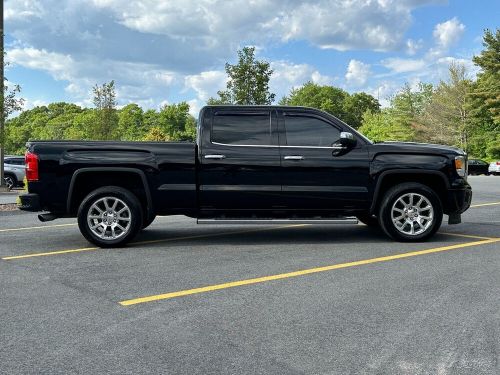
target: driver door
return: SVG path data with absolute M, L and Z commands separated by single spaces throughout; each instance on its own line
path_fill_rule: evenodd
M 317 115 L 291 111 L 281 113 L 280 120 L 280 148 L 283 203 L 286 208 L 298 212 L 343 210 L 351 208 L 369 208 L 368 193 L 368 187 L 369 170 L 368 153 L 364 142 L 358 142 L 356 146 L 343 152 L 338 152 L 338 142 L 340 138 L 340 134 L 344 129 L 324 118 Z

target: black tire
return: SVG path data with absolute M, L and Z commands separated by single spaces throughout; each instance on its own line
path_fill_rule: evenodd
M 145 218 L 143 222 L 142 227 L 143 230 L 150 226 L 154 221 L 156 217 L 156 215 L 153 215 L 153 216 L 149 218 Z
M 380 206 L 378 218 L 381 227 L 388 236 L 395 240 L 403 242 L 413 242 L 426 240 L 436 233 L 441 225 L 443 214 L 442 204 L 437 194 L 432 189 L 425 185 L 417 183 L 402 183 L 391 188 L 385 195 Z M 393 205 L 401 198 L 412 193 L 425 197 L 430 206 L 433 211 L 433 218 L 427 226 L 428 220 L 423 224 L 427 227 L 419 234 L 407 234 L 398 229 L 393 222 L 392 217 Z M 405 224 L 405 228 L 409 230 L 415 230 L 415 224 L 419 225 L 419 230 L 422 229 L 421 224 L 415 223 L 410 224 Z M 426 212 L 428 206 L 426 205 L 423 210 Z M 419 216 L 420 213 L 414 213 Z M 416 217 L 414 220 L 418 220 Z
M 377 217 L 374 216 L 367 213 L 368 214 L 361 214 L 356 216 L 359 221 L 366 225 L 370 227 L 380 227 Z
M 143 219 L 143 214 L 141 205 L 137 197 L 132 193 L 124 188 L 113 186 L 107 186 L 95 190 L 88 194 L 82 202 L 78 210 L 78 226 L 83 236 L 90 242 L 100 247 L 106 248 L 115 247 L 121 247 L 133 239 L 142 227 Z M 106 237 L 107 234 L 112 235 L 116 234 L 113 225 L 121 224 L 126 230 L 122 231 L 118 228 L 117 238 L 112 238 Z M 109 208 L 109 214 L 107 209 L 102 210 L 105 206 L 104 199 L 107 202 L 118 202 L 115 208 Z M 119 211 L 126 207 L 123 219 Z M 100 207 L 101 213 L 100 215 L 94 205 Z M 96 227 L 92 228 L 90 223 L 92 219 Z M 94 212 L 97 216 L 93 218 L 88 217 Z M 98 229 L 101 230 L 102 237 L 97 235 Z M 112 222 L 113 216 L 114 215 L 116 224 Z M 109 225 L 99 225 L 107 223 Z
M 4 180 L 6 185 L 9 190 L 11 190 L 17 186 L 19 184 L 15 175 L 8 174 L 4 174 Z

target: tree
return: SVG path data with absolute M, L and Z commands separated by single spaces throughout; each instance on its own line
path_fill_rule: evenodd
M 193 140 L 193 127 L 196 121 L 189 113 L 189 104 L 185 102 L 183 102 L 176 104 L 166 105 L 161 108 L 158 117 L 159 127 L 171 140 Z
M 163 131 L 160 127 L 154 126 L 146 133 L 143 139 L 145 141 L 153 141 L 155 142 L 168 141 L 170 140 L 168 136 Z
M 119 139 L 122 140 L 132 141 L 141 138 L 145 132 L 143 121 L 144 112 L 141 107 L 134 103 L 132 103 L 125 106 L 120 110 L 118 112 L 118 131 Z
M 359 129 L 359 131 L 373 141 L 377 142 L 389 140 L 398 141 L 410 141 L 414 139 L 414 131 L 410 126 L 400 121 L 400 120 L 392 108 L 382 110 L 380 113 L 374 113 L 367 110 L 363 116 L 362 125 Z
M 20 111 L 22 108 L 24 103 L 24 99 L 15 97 L 20 93 L 21 89 L 19 85 L 9 88 L 8 81 L 4 74 L 4 69 L 6 64 L 4 59 L 5 55 L 3 48 L 4 44 L 3 25 L 3 2 L 2 0 L 1 11 L 2 16 L 0 32 L 1 35 L 0 40 L 0 77 L 1 75 L 0 84 L 0 96 L 1 94 L 0 103 L 0 178 L 0 187 L 4 188 L 4 155 L 6 143 L 6 139 L 5 122 L 9 115 L 16 111 Z
M 292 89 L 289 95 L 280 100 L 280 105 L 303 106 L 316 108 L 332 114 L 357 129 L 361 124 L 364 112 L 368 110 L 375 113 L 380 112 L 380 105 L 377 99 L 370 95 L 363 92 L 351 95 L 340 88 L 326 85 L 322 86 L 312 82 L 308 82 L 298 89 Z
M 344 99 L 343 110 L 345 114 L 343 120 L 348 124 L 356 129 L 360 127 L 362 123 L 364 113 L 368 111 L 372 113 L 380 113 L 380 104 L 378 100 L 371 95 L 362 92 L 349 95 Z
M 114 82 L 113 79 L 111 82 L 102 84 L 102 86 L 95 85 L 93 88 L 93 95 L 94 93 L 93 102 L 98 114 L 98 120 L 95 125 L 93 130 L 94 130 L 93 138 L 99 140 L 110 140 L 115 138 L 118 121 L 118 117 L 116 111 L 116 96 Z
M 468 101 L 472 86 L 472 82 L 467 76 L 465 67 L 463 65 L 452 63 L 449 68 L 449 79 L 446 81 L 441 81 L 434 91 L 430 101 L 425 107 L 425 113 L 423 117 L 424 124 L 428 130 L 429 138 L 433 141 L 455 145 L 460 147 L 467 151 L 470 132 L 470 126 L 471 122 Z
M 497 29 L 495 34 L 487 29 L 483 38 L 483 45 L 485 48 L 480 55 L 473 57 L 473 62 L 483 70 L 478 75 L 477 82 L 471 96 L 475 99 L 474 103 L 477 111 L 486 110 L 489 112 L 496 126 L 500 129 L 500 29 Z
M 308 82 L 298 89 L 292 89 L 289 95 L 281 99 L 280 105 L 301 106 L 316 108 L 328 112 L 342 119 L 345 115 L 344 108 L 344 103 L 346 98 L 349 94 L 345 91 L 343 89 L 331 86 L 322 86 L 312 82 Z
M 227 63 L 225 65 L 225 70 L 228 76 L 228 80 L 225 91 L 218 91 L 219 99 L 210 98 L 207 104 L 227 104 L 250 105 L 270 105 L 274 100 L 275 94 L 269 92 L 269 81 L 273 71 L 267 61 L 257 61 L 254 55 L 255 47 L 246 47 L 238 51 L 238 63 L 234 65 Z

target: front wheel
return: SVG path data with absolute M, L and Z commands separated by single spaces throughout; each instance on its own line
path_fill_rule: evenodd
M 78 222 L 79 228 L 83 236 L 89 241 L 100 247 L 117 247 L 122 246 L 134 238 L 142 226 L 143 221 L 143 217 L 141 205 L 137 197 L 132 193 L 124 188 L 113 186 L 107 186 L 95 190 L 88 195 L 82 202 L 78 211 Z
M 443 212 L 441 201 L 435 192 L 427 186 L 417 183 L 404 183 L 393 187 L 385 195 L 381 205 L 378 218 L 382 228 L 387 235 L 396 240 L 406 242 L 422 241 L 427 239 L 433 235 L 439 228 L 442 222 Z

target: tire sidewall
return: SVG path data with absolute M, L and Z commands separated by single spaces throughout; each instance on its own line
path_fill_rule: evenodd
M 83 236 L 90 242 L 102 247 L 117 247 L 122 246 L 131 240 L 138 232 L 142 228 L 143 218 L 142 209 L 139 201 L 135 195 L 128 190 L 118 187 L 109 186 L 97 189 L 90 193 L 82 202 L 78 211 L 78 225 Z M 88 225 L 87 216 L 92 204 L 104 197 L 114 197 L 122 200 L 129 206 L 131 214 L 131 219 L 130 230 L 123 237 L 113 240 L 104 240 L 95 235 L 90 229 Z
M 9 188 L 11 189 L 15 188 L 17 185 L 17 180 L 15 176 L 9 174 L 5 174 L 4 177 L 5 182 L 7 185 L 7 181 L 5 180 L 10 179 L 12 182 L 12 186 Z
M 400 184 L 389 190 L 384 198 L 378 215 L 380 224 L 385 233 L 395 240 L 406 242 L 421 241 L 425 240 L 432 236 L 441 226 L 443 215 L 442 203 L 437 194 L 431 189 L 424 185 L 416 183 L 406 183 L 404 184 Z M 404 234 L 397 229 L 392 221 L 391 214 L 392 207 L 396 200 L 406 193 L 416 193 L 424 196 L 431 202 L 434 212 L 434 218 L 431 226 L 421 234 L 412 236 Z

